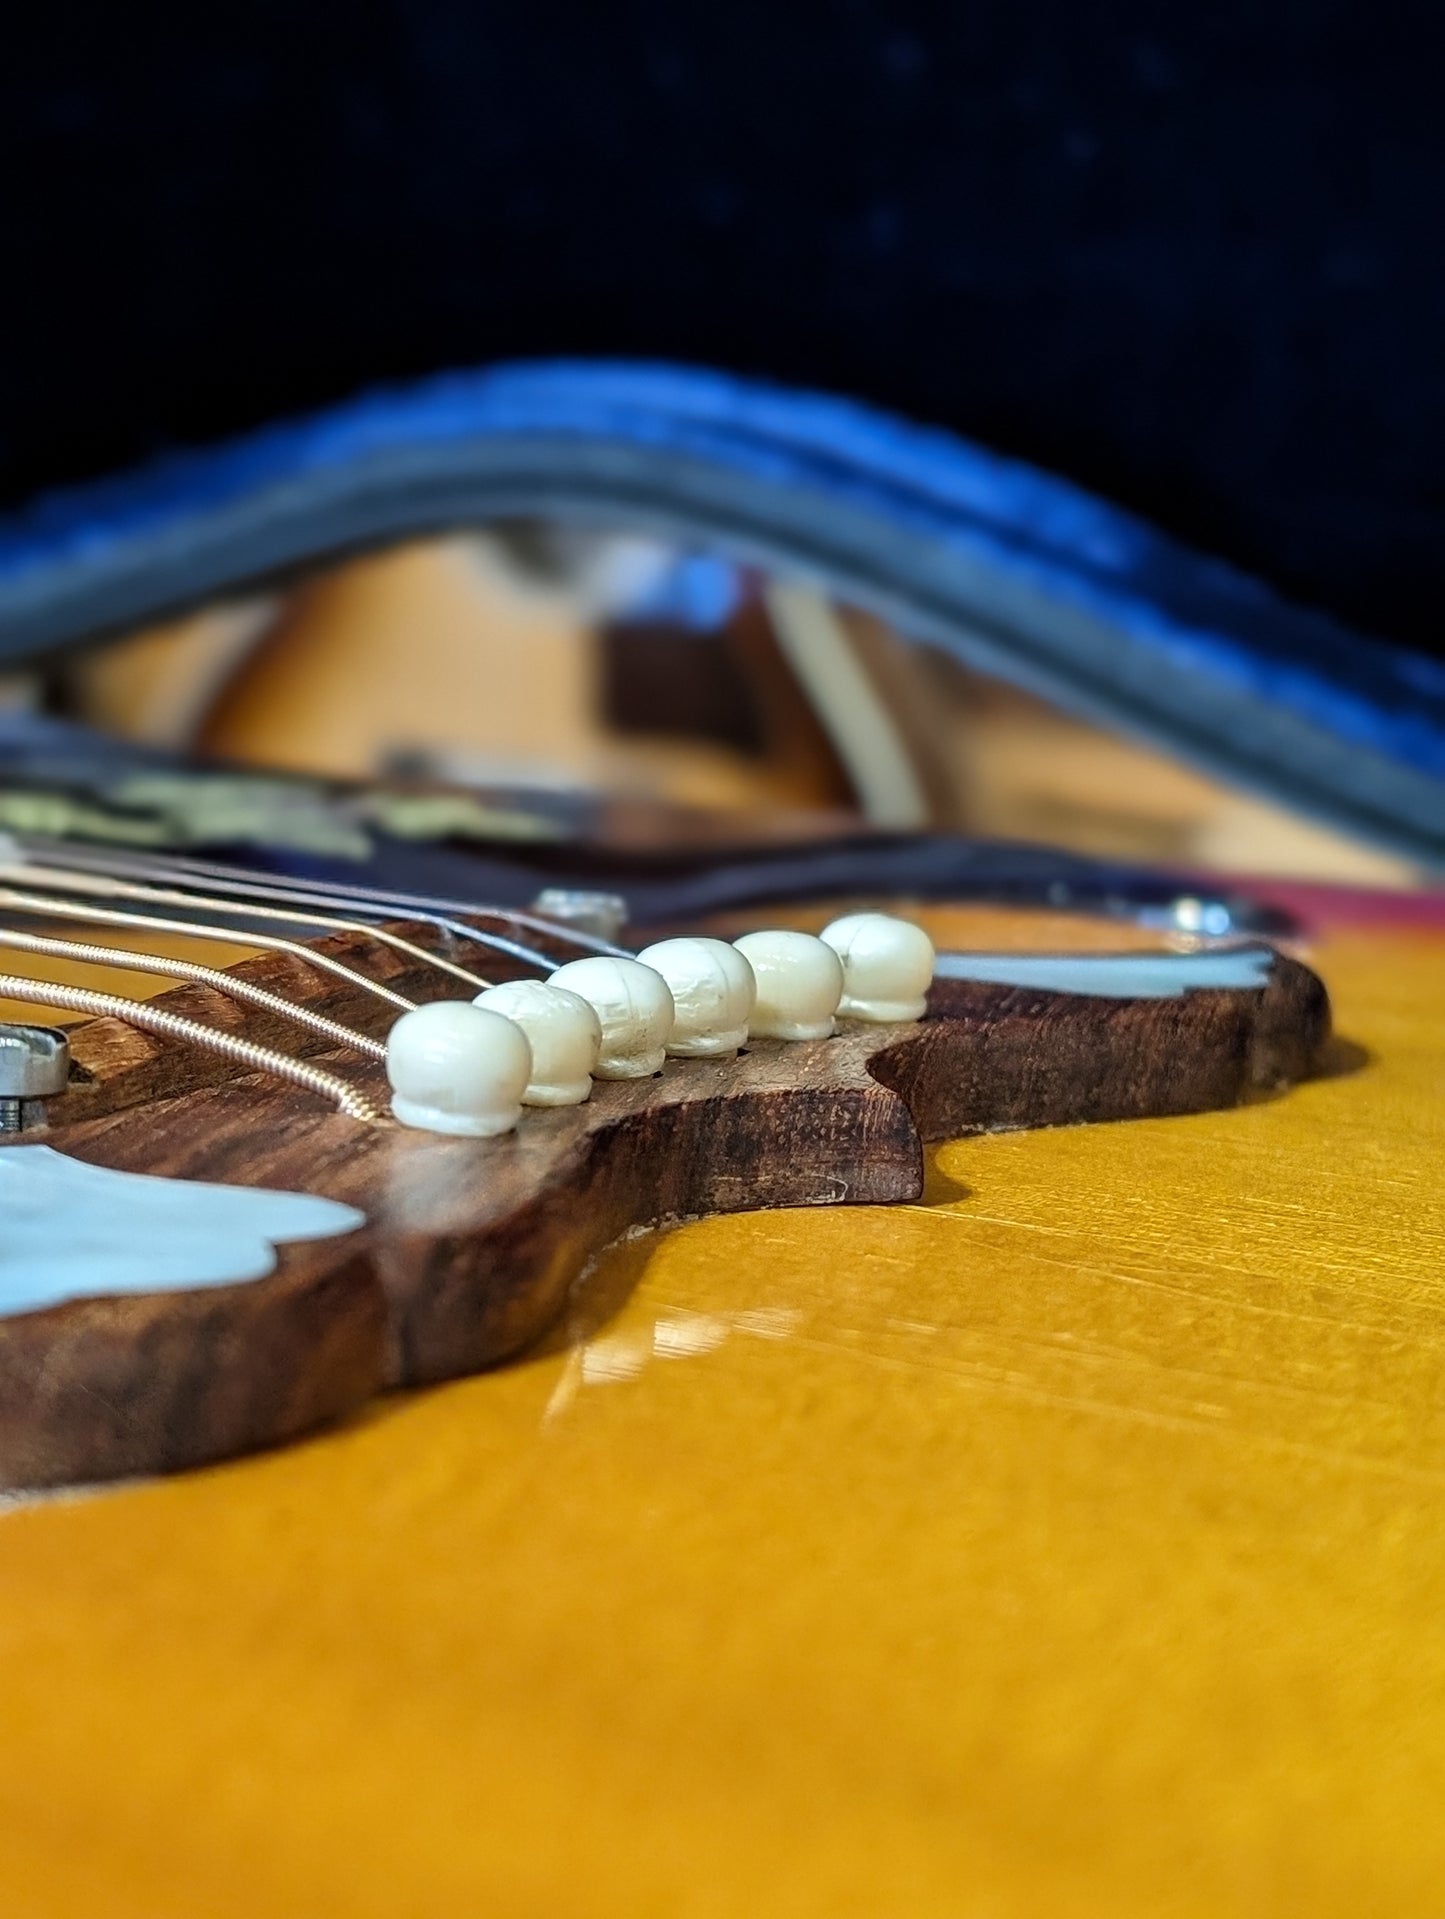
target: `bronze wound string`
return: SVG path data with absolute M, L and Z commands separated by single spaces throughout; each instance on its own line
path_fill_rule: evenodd
M 380 1000 L 398 1014 L 415 1010 L 417 1001 L 302 939 L 264 928 L 279 925 L 321 934 L 344 933 L 386 947 L 409 965 L 442 974 L 477 992 L 491 984 L 487 978 L 377 922 L 384 915 L 405 916 L 545 976 L 562 962 L 552 953 L 510 936 L 511 931 L 539 934 L 564 952 L 626 956 L 626 950 L 561 920 L 506 908 L 428 899 L 361 887 L 290 884 L 261 872 L 3 835 L 0 839 L 0 914 L 22 923 L 0 926 L 0 948 L 52 960 L 151 975 L 202 985 L 374 1062 L 387 1059 L 386 1043 L 235 973 L 139 945 L 121 947 L 34 930 L 34 922 L 47 920 L 165 936 L 168 941 L 214 942 L 284 953 Z M 353 1118 L 381 1120 L 371 1101 L 341 1075 L 254 1040 L 152 1004 L 84 987 L 0 974 L 0 993 L 39 1006 L 123 1019 L 140 1030 L 217 1052 L 247 1070 L 266 1072 L 325 1096 Z M 494 919 L 507 933 L 474 926 L 462 914 Z
M 371 1124 L 383 1124 L 383 1116 L 365 1094 L 332 1071 L 245 1038 L 174 1013 L 147 1002 L 12 974 L 0 974 L 0 996 L 47 1008 L 77 1012 L 94 1017 L 113 1017 L 156 1036 L 197 1046 L 228 1059 L 248 1072 L 264 1072 L 331 1100 L 344 1115 Z
M 327 1040 L 381 1062 L 386 1056 L 386 1044 L 300 1004 L 295 1003 L 238 975 L 170 955 L 110 947 L 86 941 L 66 940 L 0 927 L 0 948 L 68 962 L 161 976 L 204 985 L 232 999 L 286 1019 Z
M 30 918 L 46 918 L 166 934 L 174 937 L 232 945 L 247 943 L 261 950 L 284 952 L 383 1001 L 400 1013 L 411 1010 L 415 1002 L 381 982 L 299 940 L 253 931 L 239 933 L 234 929 L 180 917 L 137 913 L 72 899 L 58 899 L 26 889 L 0 885 L 0 910 L 8 909 Z

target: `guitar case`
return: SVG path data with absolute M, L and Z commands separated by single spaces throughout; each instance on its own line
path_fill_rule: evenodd
M 746 0 L 712 15 L 645 3 L 523 11 L 419 0 L 403 8 L 255 0 L 248 7 L 27 9 L 8 29 L 0 124 L 10 285 L 0 366 L 0 662 L 26 663 L 335 556 L 427 531 L 534 514 L 657 533 L 805 577 L 982 669 L 1428 867 L 1445 865 L 1445 669 L 1440 637 L 1445 379 L 1437 343 L 1445 277 L 1431 227 L 1445 173 L 1433 31 L 1423 13 L 1253 7 L 1084 9 L 759 8 Z

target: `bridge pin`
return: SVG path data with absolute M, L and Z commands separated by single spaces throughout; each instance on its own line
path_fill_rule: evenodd
M 752 967 L 756 980 L 756 1001 L 749 1028 L 753 1035 L 794 1041 L 824 1038 L 835 1032 L 835 1016 L 843 991 L 843 966 L 832 948 L 812 935 L 784 929 L 767 929 L 742 936 L 734 945 Z
M 675 1018 L 673 998 L 664 978 L 650 966 L 630 958 L 595 955 L 569 962 L 551 974 L 551 983 L 579 995 L 595 1009 L 601 1023 L 602 1041 L 595 1077 L 610 1079 L 644 1078 L 661 1070 Z
M 756 980 L 746 957 L 728 942 L 710 938 L 674 938 L 646 947 L 639 956 L 641 962 L 656 969 L 666 981 L 673 997 L 676 1018 L 667 1053 L 684 1057 L 731 1054 L 746 1043 L 756 995 Z
M 879 913 L 859 913 L 838 918 L 825 927 L 820 938 L 837 953 L 843 967 L 844 989 L 838 1012 L 844 1017 L 872 1023 L 906 1022 L 922 1018 L 934 972 L 935 950 L 926 932 L 909 921 Z
M 602 1026 L 595 1008 L 578 994 L 550 981 L 515 980 L 488 989 L 472 1003 L 513 1020 L 526 1035 L 532 1050 L 531 1077 L 521 1098 L 524 1105 L 544 1108 L 581 1104 L 589 1098 L 602 1044 Z
M 392 1110 L 397 1120 L 408 1127 L 447 1134 L 489 1138 L 512 1130 L 520 1119 L 522 1098 L 532 1074 L 532 1051 L 525 1032 L 509 1018 L 465 1001 L 439 1001 L 414 1008 L 393 1024 L 387 1042 L 387 1073 L 393 1091 Z

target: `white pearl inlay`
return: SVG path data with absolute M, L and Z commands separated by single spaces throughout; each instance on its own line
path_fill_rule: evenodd
M 313 1195 L 133 1174 L 90 1165 L 41 1144 L 0 1148 L 0 1317 L 41 1309 L 78 1298 L 216 1286 L 262 1279 L 276 1269 L 275 1244 L 349 1233 L 364 1223 L 364 1215 L 351 1207 Z
M 524 1031 L 510 1019 L 466 1001 L 442 1001 L 420 1006 L 402 1015 L 391 1028 L 387 1044 L 387 1072 L 393 1090 L 392 1111 L 400 1123 L 424 1131 L 489 1138 L 510 1131 L 520 1118 L 522 1097 L 532 1073 L 532 1052 Z
M 935 950 L 926 932 L 907 920 L 879 913 L 857 913 L 836 919 L 823 929 L 821 937 L 838 955 L 843 967 L 844 989 L 839 1011 L 841 1016 L 872 1023 L 915 1021 L 923 1016 L 934 970 Z
M 666 1051 L 675 1056 L 713 1056 L 734 1052 L 746 1042 L 756 995 L 756 980 L 748 960 L 735 947 L 722 940 L 698 937 L 669 939 L 647 947 L 639 956 L 641 962 L 656 969 L 668 983 L 675 1006 L 675 1024 Z
M 473 1004 L 513 1020 L 527 1036 L 532 1052 L 531 1077 L 522 1096 L 524 1105 L 546 1107 L 573 1105 L 588 1100 L 601 1049 L 602 1027 L 595 1009 L 577 994 L 550 981 L 517 980 L 491 987 L 476 998 Z
M 829 1037 L 835 1030 L 835 1016 L 843 991 L 843 966 L 832 948 L 812 935 L 783 929 L 768 929 L 745 935 L 734 943 L 752 967 L 756 980 L 756 1001 L 749 1028 L 753 1035 L 796 1041 Z
M 1123 998 L 1173 998 L 1194 990 L 1255 990 L 1267 986 L 1276 955 L 1272 949 L 1263 945 L 1180 953 L 1163 952 L 1054 954 L 945 952 L 938 956 L 936 972 L 939 977 L 1094 997 Z
M 651 967 L 626 957 L 591 956 L 564 964 L 551 977 L 551 983 L 578 994 L 596 1010 L 602 1027 L 602 1047 L 595 1074 L 600 1078 L 619 1079 L 647 1077 L 661 1069 L 674 1022 L 674 1004 L 666 981 Z

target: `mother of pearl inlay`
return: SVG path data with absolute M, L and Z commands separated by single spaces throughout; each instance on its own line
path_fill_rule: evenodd
M 935 960 L 936 977 L 1095 997 L 1159 999 L 1177 997 L 1188 991 L 1204 989 L 1258 990 L 1267 984 L 1276 954 L 1265 945 L 1182 953 L 1076 954 L 982 953 L 940 952 Z
M 31 1311 L 83 1297 L 208 1287 L 263 1278 L 276 1268 L 275 1244 L 353 1232 L 366 1216 L 352 1207 L 310 1195 L 138 1175 L 92 1166 L 40 1144 L 0 1148 L 0 1317 Z

